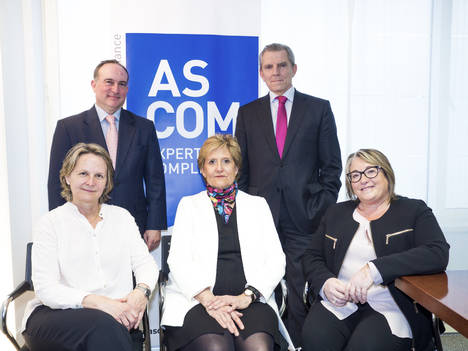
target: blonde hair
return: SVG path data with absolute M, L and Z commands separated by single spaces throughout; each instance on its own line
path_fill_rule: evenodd
M 67 183 L 66 179 L 73 171 L 80 157 L 86 154 L 92 154 L 101 157 L 104 161 L 106 165 L 106 176 L 107 176 L 105 189 L 99 199 L 100 204 L 110 200 L 109 194 L 113 187 L 113 179 L 114 171 L 111 159 L 108 153 L 104 148 L 97 144 L 91 143 L 88 144 L 84 143 L 78 143 L 69 150 L 66 155 L 61 168 L 59 177 L 62 189 L 61 195 L 66 201 L 71 202 L 73 198 L 70 185 Z
M 235 137 L 229 134 L 216 134 L 206 139 L 201 148 L 199 153 L 198 160 L 198 167 L 200 171 L 203 169 L 205 161 L 209 153 L 217 149 L 221 148 L 226 147 L 230 154 L 233 159 L 235 166 L 240 170 L 242 162 L 241 152 L 240 147 Z M 237 172 L 236 179 L 237 180 L 241 172 Z
M 386 156 L 381 152 L 375 149 L 360 149 L 353 153 L 348 156 L 345 168 L 346 182 L 346 189 L 348 197 L 355 200 L 358 198 L 354 193 L 351 183 L 347 175 L 350 171 L 351 163 L 355 158 L 359 158 L 364 161 L 374 166 L 378 166 L 382 168 L 383 174 L 387 180 L 388 184 L 388 192 L 391 200 L 396 199 L 396 195 L 394 191 L 395 187 L 395 177 L 394 172 L 390 163 Z

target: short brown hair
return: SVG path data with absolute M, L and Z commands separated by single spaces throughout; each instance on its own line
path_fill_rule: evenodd
M 206 139 L 201 148 L 199 153 L 198 160 L 198 166 L 200 171 L 203 169 L 205 161 L 209 153 L 217 149 L 221 148 L 226 147 L 230 154 L 233 159 L 235 166 L 240 170 L 242 163 L 242 159 L 240 147 L 235 137 L 229 134 L 216 134 Z M 236 179 L 237 180 L 241 172 L 237 172 Z
M 66 201 L 71 202 L 73 198 L 70 186 L 67 182 L 66 179 L 73 171 L 80 157 L 86 154 L 93 154 L 102 158 L 107 166 L 106 177 L 107 175 L 106 185 L 102 194 L 99 199 L 100 204 L 109 200 L 109 194 L 113 187 L 113 179 L 114 171 L 111 159 L 108 153 L 104 148 L 97 144 L 91 143 L 88 144 L 84 143 L 79 143 L 75 145 L 68 151 L 62 164 L 59 177 L 62 189 L 61 195 Z
M 351 171 L 350 169 L 352 161 L 357 157 L 366 162 L 374 166 L 378 166 L 382 168 L 384 176 L 386 177 L 388 184 L 388 191 L 389 195 L 392 200 L 396 198 L 395 190 L 395 177 L 394 172 L 390 163 L 387 157 L 381 152 L 375 149 L 360 149 L 353 153 L 348 156 L 345 168 L 346 182 L 346 186 L 347 194 L 350 199 L 357 199 L 357 198 L 353 191 L 351 183 L 346 175 Z
M 123 65 L 118 61 L 114 59 L 110 59 L 108 60 L 104 60 L 99 63 L 96 67 L 94 71 L 93 76 L 94 80 L 98 79 L 100 68 L 107 64 L 116 64 L 123 68 L 127 75 L 127 84 L 129 80 L 129 75 L 128 71 L 124 65 Z

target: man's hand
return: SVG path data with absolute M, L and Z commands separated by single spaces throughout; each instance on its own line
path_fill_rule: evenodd
M 161 230 L 146 230 L 144 233 L 144 239 L 148 247 L 148 251 L 152 251 L 158 247 L 160 243 L 161 239 Z

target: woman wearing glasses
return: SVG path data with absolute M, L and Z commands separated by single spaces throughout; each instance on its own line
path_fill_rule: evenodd
M 305 254 L 303 261 L 304 271 L 314 299 L 303 328 L 304 350 L 409 350 L 411 346 L 416 350 L 432 350 L 431 314 L 395 287 L 394 280 L 402 275 L 429 274 L 443 271 L 447 267 L 449 246 L 430 208 L 422 201 L 394 195 L 395 177 L 389 161 L 381 152 L 371 149 L 361 149 L 349 156 L 346 165 L 346 187 L 350 201 L 336 204 L 327 211 Z

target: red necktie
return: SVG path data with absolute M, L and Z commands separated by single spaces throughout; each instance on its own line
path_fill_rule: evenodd
M 110 157 L 112 161 L 115 170 L 116 162 L 117 149 L 118 141 L 118 134 L 115 122 L 115 118 L 113 115 L 109 115 L 105 117 L 109 124 L 109 127 L 106 136 L 106 142 Z
M 285 103 L 288 99 L 284 96 L 279 96 L 276 98 L 278 101 L 277 122 L 276 123 L 276 141 L 279 154 L 280 158 L 282 158 L 283 150 L 287 132 L 287 116 L 286 112 Z

